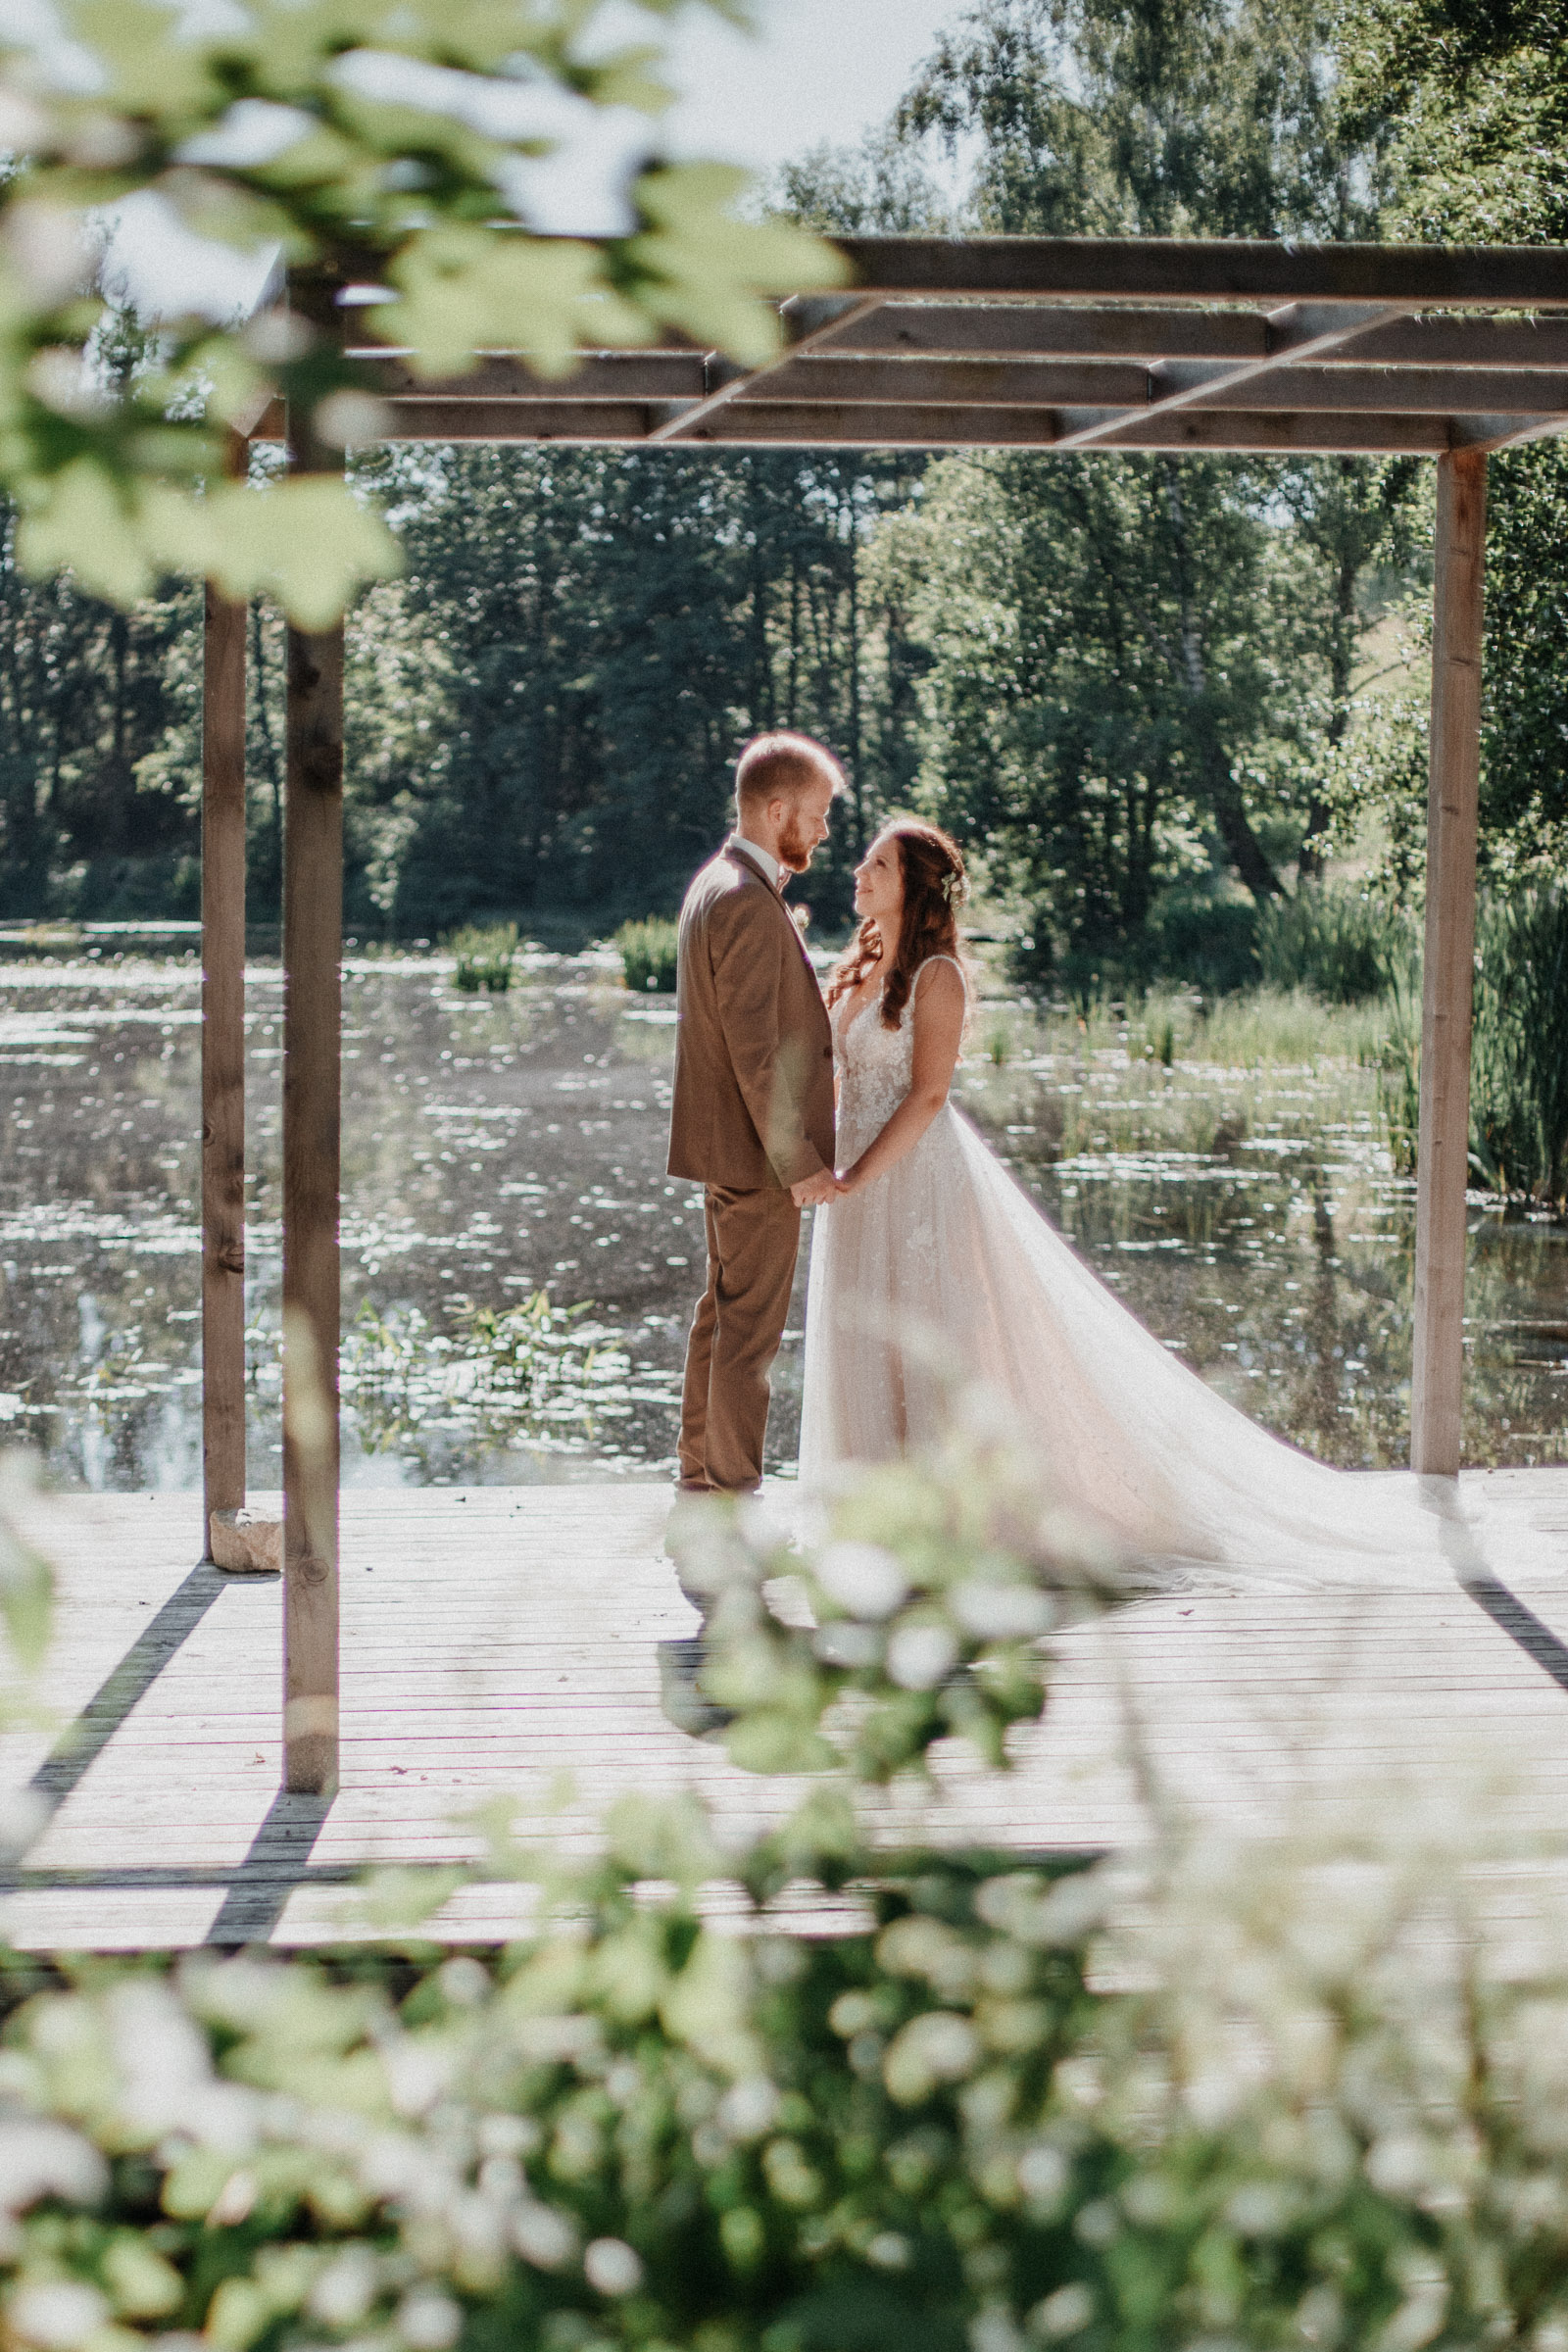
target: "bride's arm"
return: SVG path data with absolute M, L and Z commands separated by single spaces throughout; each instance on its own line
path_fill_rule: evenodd
M 885 1173 L 912 1149 L 947 1102 L 953 1074 L 960 1049 L 966 1011 L 966 997 L 962 979 L 954 964 L 944 961 L 929 965 L 918 978 L 908 1015 L 912 1023 L 912 1064 L 910 1089 L 888 1122 L 842 1180 L 846 1192 L 855 1192 Z

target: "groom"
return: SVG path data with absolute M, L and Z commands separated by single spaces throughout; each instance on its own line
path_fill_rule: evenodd
M 793 1285 L 802 1208 L 835 1197 L 832 1038 L 820 987 L 780 893 L 826 838 L 831 803 L 846 781 L 835 758 L 808 735 L 779 731 L 755 738 L 742 751 L 736 769 L 736 832 L 696 877 L 681 907 L 678 946 L 678 1019 L 668 1173 L 705 1185 L 707 1287 L 694 1314 L 686 1359 L 679 1450 L 679 1488 L 684 1494 L 750 1493 L 760 1484 L 771 1367 L 783 1331 Z

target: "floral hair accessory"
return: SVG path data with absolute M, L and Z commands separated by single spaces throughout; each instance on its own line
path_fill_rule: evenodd
M 966 903 L 968 893 L 966 876 L 958 870 L 951 870 L 943 876 L 939 886 L 945 902 L 951 907 Z

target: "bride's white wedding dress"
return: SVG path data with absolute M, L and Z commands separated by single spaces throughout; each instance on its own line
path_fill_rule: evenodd
M 1385 1582 L 1391 1574 L 1482 1573 L 1472 1507 L 1462 1515 L 1452 1482 L 1329 1469 L 1257 1427 L 1170 1353 L 1088 1270 L 951 1102 L 885 1176 L 814 1214 L 808 1304 L 800 1477 L 803 1489 L 824 1491 L 844 1464 L 887 1459 L 938 1440 L 963 1388 L 984 1383 L 1031 1452 L 1052 1496 L 1144 1557 L 1284 1576 Z M 876 995 L 853 1015 L 834 1008 L 840 1165 L 855 1162 L 908 1093 L 912 1061 L 912 1006 L 895 1031 L 884 1027 Z

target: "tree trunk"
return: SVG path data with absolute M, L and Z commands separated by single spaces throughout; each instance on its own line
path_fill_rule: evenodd
M 1165 459 L 1161 464 L 1176 559 L 1181 633 L 1181 677 L 1189 699 L 1202 789 L 1227 852 L 1245 885 L 1260 903 L 1283 894 L 1281 884 L 1251 827 L 1237 781 L 1216 724 L 1207 683 L 1202 625 L 1195 591 L 1192 553 L 1177 465 Z
M 1327 741 L 1332 754 L 1348 731 L 1350 688 L 1355 649 L 1355 594 L 1361 561 L 1348 524 L 1339 551 L 1335 584 L 1335 600 L 1329 644 L 1330 703 Z M 1322 853 L 1311 845 L 1329 821 L 1329 808 L 1316 792 L 1309 797 L 1304 842 L 1298 860 L 1298 883 L 1321 880 L 1324 864 Z M 1348 476 L 1356 461 L 1343 458 L 1339 463 L 1342 479 Z

